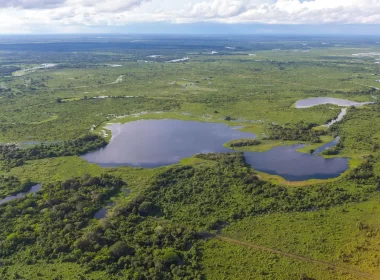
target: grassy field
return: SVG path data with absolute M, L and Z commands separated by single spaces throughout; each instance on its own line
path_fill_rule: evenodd
M 296 275 L 311 275 L 317 279 L 366 279 L 366 277 L 347 272 L 344 268 L 349 268 L 354 271 L 365 272 L 371 275 L 373 280 L 380 277 L 378 266 L 380 261 L 377 249 L 380 243 L 380 229 L 378 220 L 379 210 L 378 205 L 380 197 L 377 195 L 368 201 L 357 204 L 349 204 L 339 207 L 323 210 L 300 213 L 280 213 L 248 218 L 230 225 L 223 229 L 221 235 L 237 240 L 278 250 L 314 260 L 325 261 L 331 265 L 317 265 L 307 261 L 300 265 L 299 260 L 273 253 L 264 252 L 241 245 L 237 247 L 228 242 L 222 241 L 211 241 L 206 250 L 210 250 L 210 254 L 220 254 L 220 258 L 228 254 L 239 254 L 241 258 L 245 260 L 247 266 L 255 266 L 256 260 L 261 254 L 263 259 L 270 257 L 274 260 L 267 278 L 286 279 L 281 273 L 286 273 L 282 269 L 284 260 L 293 263 L 289 265 L 290 271 L 285 271 L 291 279 L 297 279 L 289 274 L 291 270 Z M 235 275 L 236 279 L 259 278 L 267 279 L 260 275 L 261 271 L 239 269 L 238 264 L 225 267 L 225 272 Z M 210 264 L 206 258 L 206 264 L 213 273 L 218 272 L 223 273 L 221 268 L 216 268 L 214 264 Z M 336 270 L 330 271 L 333 266 L 337 266 Z M 244 250 L 252 251 L 244 254 Z
M 122 67 L 107 67 L 96 65 L 89 65 L 85 68 L 64 69 L 58 66 L 47 70 L 40 70 L 21 77 L 2 78 L 2 83 L 12 91 L 0 94 L 4 97 L 0 100 L 2 132 L 2 141 L 70 139 L 76 134 L 88 131 L 93 124 L 98 125 L 115 117 L 144 112 L 152 112 L 189 113 L 199 118 L 206 116 L 210 119 L 219 120 L 229 116 L 238 120 L 286 123 L 302 121 L 323 124 L 338 114 L 338 108 L 331 106 L 296 110 L 292 105 L 300 99 L 315 96 L 325 96 L 348 98 L 354 101 L 371 101 L 378 91 L 370 92 L 370 88 L 357 82 L 375 86 L 375 77 L 371 76 L 377 70 L 366 61 L 346 56 L 350 63 L 341 61 L 342 59 L 330 54 L 330 49 L 313 49 L 307 54 L 291 51 L 261 51 L 255 56 L 228 54 L 212 57 L 212 63 L 209 55 L 194 55 L 188 63 L 140 63 L 133 61 L 122 62 Z M 117 99 L 112 98 L 90 99 L 97 96 L 130 97 Z M 122 81 L 112 84 L 122 75 Z M 58 98 L 63 99 L 62 103 L 55 102 Z

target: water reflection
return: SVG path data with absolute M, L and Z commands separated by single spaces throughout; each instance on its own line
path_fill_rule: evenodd
M 96 163 L 104 167 L 129 166 L 138 166 L 149 168 L 168 165 L 178 163 L 181 159 L 192 156 L 197 153 L 231 152 L 222 145 L 232 140 L 243 138 L 255 138 L 256 134 L 240 131 L 221 123 L 210 123 L 190 121 L 170 120 L 138 120 L 140 121 L 131 122 L 124 124 L 113 124 L 108 126 L 112 133 L 112 139 L 109 145 L 104 148 L 94 152 L 84 155 L 83 158 L 92 163 Z
M 306 145 L 295 145 L 291 146 L 279 146 L 265 152 L 245 152 L 246 161 L 255 169 L 259 171 L 274 175 L 278 175 L 290 181 L 300 181 L 312 179 L 325 179 L 338 177 L 342 173 L 346 171 L 349 167 L 347 158 L 330 158 L 326 159 L 320 156 L 301 153 L 296 151 L 296 150 L 305 146 Z
M 254 134 L 241 132 L 224 124 L 196 122 L 173 120 L 142 120 L 123 124 L 113 124 L 107 127 L 112 131 L 113 136 L 111 142 L 107 147 L 83 156 L 88 161 L 104 166 L 131 166 L 152 167 L 163 166 L 175 163 L 186 157 L 190 157 L 197 153 L 231 152 L 231 150 L 224 148 L 223 144 L 234 139 L 249 138 L 255 138 Z M 301 145 L 276 147 L 266 152 L 245 152 L 247 163 L 251 164 L 254 169 L 271 174 L 279 175 L 288 180 L 296 181 L 316 178 L 321 179 L 338 177 L 343 172 L 348 169 L 348 158 L 336 158 L 326 159 L 318 155 L 322 150 L 334 146 L 339 138 L 321 147 L 312 155 L 303 154 L 296 151 Z

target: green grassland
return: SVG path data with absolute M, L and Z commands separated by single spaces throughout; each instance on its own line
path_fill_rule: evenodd
M 341 279 L 348 280 L 361 279 L 356 276 L 351 275 L 341 271 L 337 271 L 328 268 L 328 266 L 312 264 L 305 261 L 301 261 L 278 255 L 253 249 L 247 246 L 214 239 L 207 242 L 205 246 L 204 261 L 205 274 L 207 279 L 299 279 Z
M 275 248 L 284 252 L 289 252 L 316 260 L 322 260 L 338 266 L 350 267 L 357 271 L 368 271 L 376 278 L 380 277 L 378 266 L 379 261 L 378 248 L 380 242 L 378 217 L 379 213 L 379 196 L 377 195 L 368 201 L 358 204 L 350 204 L 325 210 L 298 213 L 282 214 L 269 214 L 264 216 L 248 218 L 230 225 L 223 230 L 222 234 L 235 239 L 270 248 Z M 356 279 L 355 275 L 350 274 L 337 276 L 328 271 L 329 266 L 324 266 L 324 273 L 313 274 L 316 279 Z M 281 265 L 274 263 L 272 273 L 277 274 Z M 298 270 L 310 275 L 307 264 L 305 268 L 298 268 Z M 243 272 L 238 279 L 244 279 Z M 336 272 L 343 272 L 338 267 Z M 249 258 L 245 259 L 249 263 Z M 250 277 L 257 274 L 253 273 Z
M 1 109 L 2 141 L 19 141 L 27 138 L 40 140 L 69 139 L 75 134 L 87 131 L 92 125 L 104 122 L 116 116 L 145 112 L 184 112 L 199 116 L 209 115 L 213 118 L 219 119 L 229 116 L 239 120 L 252 121 L 272 121 L 280 123 L 303 121 L 322 124 L 337 115 L 338 109 L 333 106 L 297 110 L 291 106 L 298 100 L 314 96 L 326 96 L 346 98 L 356 101 L 371 101 L 378 91 L 368 92 L 372 89 L 356 83 L 360 80 L 372 81 L 371 85 L 375 86 L 375 77 L 371 76 L 375 66 L 370 67 L 365 61 L 351 58 L 352 62 L 342 65 L 338 64 L 333 58 L 321 63 L 319 59 L 321 50 L 315 54 L 313 49 L 301 62 L 298 52 L 278 52 L 268 51 L 258 53 L 256 57 L 229 55 L 213 57 L 216 62 L 208 62 L 208 56 L 199 55 L 192 57 L 189 63 L 139 63 L 131 61 L 122 62 L 123 66 L 115 68 L 94 66 L 83 69 L 52 68 L 48 70 L 41 70 L 22 77 L 11 78 L 3 78 L 4 84 L 13 91 L 4 93 L 0 103 Z M 111 99 L 90 99 L 99 96 L 134 96 L 140 98 Z M 120 83 L 112 84 L 121 74 L 124 78 Z M 61 103 L 56 103 L 57 97 L 66 101 Z M 66 134 L 59 129 L 65 126 Z M 325 55 L 329 55 L 329 50 L 325 50 Z M 273 60 L 281 56 L 281 60 Z M 215 116 L 214 111 L 220 112 Z
M 332 40 L 329 45 L 323 45 L 317 40 L 252 42 L 242 40 L 236 42 L 236 50 L 226 50 L 225 45 L 233 45 L 229 40 L 215 40 L 212 46 L 200 39 L 187 44 L 172 38 L 171 47 L 154 40 L 144 47 L 119 50 L 6 52 L 0 50 L 0 143 L 19 143 L 28 147 L 30 141 L 59 143 L 64 140 L 72 140 L 93 132 L 110 141 L 112 134 L 104 127 L 111 122 L 123 123 L 143 119 L 173 119 L 224 123 L 231 126 L 239 126 L 241 131 L 255 133 L 262 143 L 233 150 L 263 152 L 280 145 L 306 144 L 299 152 L 307 153 L 339 136 L 341 140 L 336 154 L 323 157 L 349 157 L 350 169 L 336 179 L 289 182 L 280 177 L 258 172 L 245 164 L 242 154 L 197 155 L 170 166 L 149 169 L 129 167 L 105 168 L 89 163 L 76 155 L 27 159 L 21 164 L 9 166 L 6 159 L 0 161 L 1 175 L 15 180 L 19 185 L 0 185 L 2 193 L 11 193 L 27 182 L 38 182 L 44 185 L 40 192 L 0 206 L 0 279 L 274 279 L 285 280 L 336 279 L 347 280 L 380 278 L 379 257 L 380 236 L 379 207 L 380 145 L 379 103 L 348 109 L 345 118 L 328 129 L 322 126 L 339 114 L 340 107 L 328 104 L 302 109 L 295 108 L 296 101 L 311 97 L 336 97 L 360 102 L 377 100 L 380 96 L 379 83 L 380 67 L 372 57 L 359 57 L 352 54 L 380 51 L 378 45 L 367 42 Z M 307 133 L 319 135 L 320 142 L 312 143 L 302 140 L 270 139 L 272 125 L 293 129 L 302 122 L 311 126 Z M 55 67 L 20 75 L 13 73 L 48 62 L 57 63 Z M 94 213 L 107 205 L 111 208 L 102 220 L 94 220 Z M 190 60 L 183 63 L 164 63 L 189 55 Z M 163 55 L 159 58 L 148 58 L 154 54 Z M 214 47 L 218 54 L 210 55 Z

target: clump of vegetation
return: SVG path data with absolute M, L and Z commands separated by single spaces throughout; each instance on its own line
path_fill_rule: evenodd
M 4 161 L 6 168 L 10 168 L 22 165 L 28 160 L 33 160 L 45 158 L 59 157 L 64 156 L 81 155 L 86 153 L 92 151 L 96 150 L 107 145 L 107 141 L 103 138 L 95 134 L 89 134 L 76 139 L 69 141 L 65 141 L 57 143 L 47 144 L 42 143 L 34 147 L 26 149 L 20 149 L 17 145 L 13 144 L 9 145 L 0 145 L 0 160 Z
M 275 124 L 270 124 L 268 127 L 269 133 L 267 139 L 274 140 L 302 141 L 305 141 L 313 143 L 320 143 L 322 142 L 320 138 L 321 135 L 325 135 L 327 133 L 323 130 L 313 130 L 313 126 L 315 128 L 318 124 L 306 123 L 302 121 L 296 124 L 281 125 Z
M 344 139 L 345 138 L 341 137 L 336 145 L 332 147 L 326 149 L 321 152 L 320 154 L 329 156 L 330 155 L 337 155 L 341 152 L 344 147 Z
M 364 162 L 357 167 L 351 170 L 348 175 L 348 178 L 357 182 L 362 183 L 375 183 L 376 177 L 374 171 L 374 164 L 376 161 L 374 157 L 373 156 L 369 156 Z
M 232 147 L 238 147 L 255 146 L 260 145 L 262 142 L 260 140 L 254 139 L 244 139 L 242 140 L 235 140 L 229 143 L 229 146 Z
M 320 153 L 323 155 L 338 155 L 340 151 L 338 148 L 334 147 L 332 148 L 330 148 L 325 150 Z

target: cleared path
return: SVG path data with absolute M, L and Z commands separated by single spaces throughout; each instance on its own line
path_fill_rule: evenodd
M 369 273 L 359 271 L 349 267 L 328 262 L 314 259 L 307 257 L 295 254 L 284 252 L 280 250 L 270 248 L 263 246 L 250 243 L 234 239 L 219 235 L 216 235 L 216 238 L 220 239 L 220 240 L 232 243 L 237 244 L 257 250 L 267 252 L 284 256 L 290 258 L 315 264 L 325 266 L 348 273 L 355 276 L 359 279 L 372 279 L 379 280 L 380 278 L 379 276 L 376 276 Z

